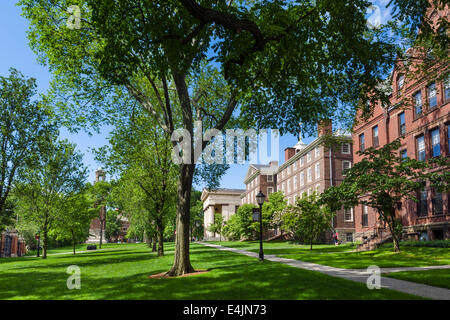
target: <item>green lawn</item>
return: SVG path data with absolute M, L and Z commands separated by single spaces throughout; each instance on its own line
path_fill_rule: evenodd
M 274 254 L 281 257 L 293 259 L 325 265 L 334 267 L 350 269 L 364 269 L 372 265 L 376 265 L 382 268 L 393 267 L 410 267 L 440 265 L 450 265 L 450 248 L 419 247 L 401 247 L 401 253 L 394 253 L 392 248 L 382 248 L 373 251 L 359 252 L 351 252 L 355 247 L 355 245 L 347 244 L 337 246 L 331 245 L 319 245 L 313 246 L 313 251 L 309 250 L 309 246 L 290 243 L 291 242 L 270 242 L 264 243 L 264 252 L 267 254 Z M 247 242 L 211 242 L 229 247 L 237 248 L 255 252 L 259 251 L 259 243 L 255 241 Z
M 385 276 L 402 280 L 410 281 L 424 284 L 439 287 L 450 289 L 450 269 L 443 269 L 439 270 L 415 271 L 403 272 L 399 272 L 384 274 Z
M 278 263 L 267 261 L 261 263 L 257 259 L 234 253 L 222 251 L 196 244 L 191 246 L 191 259 L 194 266 L 199 269 L 210 269 L 210 272 L 182 278 L 160 279 L 149 279 L 148 275 L 162 272 L 169 269 L 173 261 L 173 244 L 166 244 L 166 257 L 159 258 L 143 244 L 120 245 L 116 250 L 107 250 L 71 255 L 52 255 L 46 260 L 32 257 L 0 259 L 0 299 L 412 299 L 417 297 L 386 289 L 370 290 L 363 284 L 329 276 L 312 271 L 298 269 Z M 69 265 L 78 265 L 81 269 L 81 290 L 67 290 L 66 283 L 68 276 L 65 271 Z
M 70 253 L 73 252 L 73 246 L 62 246 L 64 247 L 52 248 L 48 249 L 48 254 L 66 253 Z M 123 244 L 119 243 L 103 243 L 102 246 L 102 250 L 105 249 L 114 249 L 123 247 L 125 245 L 129 245 L 125 243 Z M 87 244 L 79 244 L 77 245 L 76 246 L 76 252 L 81 251 L 86 251 L 87 249 Z M 36 250 L 31 250 L 27 252 L 26 256 L 36 256 L 37 253 Z M 92 245 L 96 245 L 98 249 L 99 248 L 99 244 L 98 243 Z M 42 255 L 42 248 L 40 251 L 40 255 Z

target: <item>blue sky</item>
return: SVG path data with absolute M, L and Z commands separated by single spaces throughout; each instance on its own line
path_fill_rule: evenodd
M 38 91 L 42 93 L 47 91 L 51 77 L 47 67 L 41 65 L 36 61 L 36 56 L 28 46 L 28 41 L 26 36 L 26 32 L 28 28 L 28 21 L 24 18 L 20 16 L 21 8 L 15 5 L 16 1 L 10 0 L 0 0 L 0 35 L 1 40 L 0 47 L 0 75 L 5 76 L 9 75 L 8 69 L 13 67 L 19 70 L 27 77 L 32 77 L 37 79 Z M 66 129 L 61 129 L 61 138 L 66 138 L 77 145 L 77 149 L 84 153 L 84 164 L 89 168 L 89 181 L 93 181 L 95 176 L 95 169 L 102 165 L 95 161 L 90 149 L 100 147 L 108 143 L 106 139 L 109 131 L 105 130 L 97 135 L 89 136 L 83 133 L 75 134 L 69 134 Z M 227 173 L 221 181 L 221 187 L 228 188 L 244 188 L 243 180 L 248 168 L 248 164 L 243 165 L 232 165 Z M 297 144 L 298 138 L 292 135 L 287 135 L 280 138 L 279 153 L 279 160 L 280 164 L 284 162 L 284 149 Z M 383 23 L 389 17 L 389 12 L 383 9 L 389 0 L 379 0 L 374 3 L 381 8 L 380 18 Z M 316 137 L 309 137 L 304 139 L 304 142 L 308 143 Z M 199 190 L 203 186 L 194 186 Z M 372 13 L 370 16 L 376 15 L 376 13 Z

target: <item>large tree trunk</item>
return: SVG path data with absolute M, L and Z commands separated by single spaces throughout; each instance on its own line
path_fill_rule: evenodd
M 158 256 L 164 256 L 163 237 L 164 239 L 164 229 L 161 222 L 157 222 L 157 231 L 158 249 Z
M 190 219 L 190 202 L 193 176 L 195 168 L 195 164 L 182 164 L 180 167 L 180 175 L 178 183 L 178 192 L 177 215 L 174 264 L 168 274 L 170 276 L 177 276 L 195 272 L 190 262 L 189 249 L 190 243 L 189 239 Z

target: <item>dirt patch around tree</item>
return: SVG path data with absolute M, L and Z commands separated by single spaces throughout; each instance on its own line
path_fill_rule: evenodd
M 167 275 L 167 272 L 158 273 L 158 274 L 149 275 L 148 278 L 153 279 L 162 279 L 173 278 L 177 278 L 186 277 L 194 275 L 203 274 L 208 272 L 211 270 L 204 270 L 198 269 L 200 270 L 195 270 L 194 272 L 186 274 L 179 276 L 174 276 L 172 277 Z

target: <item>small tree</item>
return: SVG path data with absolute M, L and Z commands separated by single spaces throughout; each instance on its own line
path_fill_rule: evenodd
M 210 225 L 209 230 L 211 232 L 220 234 L 219 235 L 219 241 L 223 240 L 221 238 L 223 232 L 223 228 L 225 224 L 225 222 L 221 213 L 215 213 L 214 216 L 214 223 Z
M 306 197 L 306 193 L 302 198 L 297 199 L 297 202 L 295 206 L 291 206 L 287 208 L 287 212 L 283 216 L 284 228 L 295 233 L 300 238 L 302 238 L 310 244 L 310 250 L 312 250 L 313 243 L 317 240 L 320 234 L 330 229 L 331 227 L 330 222 L 333 216 L 329 207 L 322 204 L 319 197 L 315 191 L 312 195 Z
M 262 211 L 263 231 L 266 231 L 270 229 L 274 229 L 278 228 L 281 224 L 282 220 L 281 219 L 283 213 L 287 206 L 287 202 L 282 192 L 273 192 L 268 197 L 268 201 L 263 204 Z
M 61 202 L 60 207 L 56 214 L 54 221 L 54 225 L 50 234 L 54 234 L 56 239 L 60 240 L 70 239 L 73 246 L 73 254 L 76 254 L 76 244 L 86 240 L 89 234 L 89 227 L 92 220 L 97 214 L 97 210 L 93 207 L 93 202 L 87 193 L 85 189 L 69 197 L 64 201 Z
M 109 242 L 113 237 L 117 238 L 119 236 L 121 228 L 121 224 L 120 217 L 117 211 L 113 210 L 108 210 L 106 217 L 105 232 L 105 237 Z
M 402 159 L 397 152 L 401 145 L 399 138 L 391 143 L 377 149 L 371 148 L 359 153 L 364 158 L 346 172 L 346 177 L 340 185 L 327 189 L 323 196 L 323 201 L 336 211 L 343 207 L 350 208 L 359 204 L 368 206 L 377 210 L 382 221 L 386 222 L 392 235 L 395 253 L 400 251 L 399 242 L 403 228 L 401 221 L 396 213 L 398 205 L 402 200 L 412 200 L 417 201 L 416 195 L 426 184 L 426 180 L 430 181 L 431 186 L 440 190 L 449 190 L 449 178 L 448 171 L 450 163 L 448 159 L 440 158 L 427 162 L 408 158 Z M 434 167 L 436 162 L 443 168 L 438 172 L 431 172 L 426 170 Z
M 233 239 L 240 239 L 244 238 L 248 239 L 251 238 L 255 231 L 257 230 L 253 221 L 252 212 L 253 208 L 257 208 L 257 206 L 252 204 L 245 204 L 240 206 L 236 213 L 230 217 L 224 229 L 224 233 L 229 237 Z

